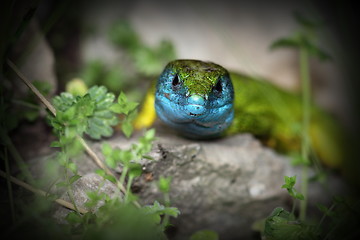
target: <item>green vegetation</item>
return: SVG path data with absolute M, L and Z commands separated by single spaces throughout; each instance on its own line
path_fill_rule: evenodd
M 310 158 L 311 151 L 308 133 L 309 131 L 311 91 L 310 85 L 311 81 L 309 71 L 309 56 L 318 57 L 321 60 L 327 60 L 331 58 L 327 53 L 318 47 L 316 41 L 317 39 L 316 32 L 321 25 L 319 21 L 312 21 L 295 12 L 295 18 L 300 27 L 299 31 L 290 37 L 279 39 L 272 44 L 271 48 L 291 47 L 299 50 L 300 73 L 300 77 L 302 84 L 302 102 L 303 110 L 301 154 L 296 158 L 296 164 L 302 166 L 301 187 L 301 194 L 294 187 L 296 183 L 296 176 L 291 177 L 285 176 L 285 183 L 281 187 L 286 189 L 291 197 L 294 199 L 293 204 L 292 211 L 289 212 L 280 207 L 274 209 L 270 216 L 266 219 L 263 233 L 266 239 L 272 240 L 291 239 L 295 240 L 306 239 L 340 239 L 350 239 L 356 235 L 356 220 L 360 212 L 359 203 L 350 199 L 345 200 L 342 198 L 334 197 L 333 204 L 328 208 L 318 203 L 319 210 L 324 213 L 320 221 L 315 223 L 313 219 L 308 219 L 306 216 L 308 196 L 309 168 L 314 165 L 319 165 L 316 158 Z M 300 201 L 299 217 L 295 216 L 296 202 Z M 330 218 L 326 225 L 324 224 L 326 217 Z M 324 172 L 320 171 L 317 175 L 322 176 Z M 348 222 L 347 227 L 344 223 Z
M 82 70 L 80 76 L 86 85 L 80 81 L 81 90 L 76 86 L 54 98 L 51 104 L 42 96 L 49 92 L 49 86 L 42 83 L 27 84 L 31 90 L 27 96 L 20 100 L 10 95 L 5 85 L 0 84 L 0 137 L 2 146 L 0 156 L 4 161 L 5 171 L 0 172 L 1 177 L 5 178 L 10 208 L 2 208 L 0 212 L 9 213 L 10 219 L 2 219 L 7 230 L 3 234 L 5 238 L 93 239 L 166 239 L 165 231 L 170 224 L 171 217 L 176 217 L 181 213 L 178 209 L 171 206 L 170 192 L 171 184 L 171 177 L 160 177 L 157 183 L 159 191 L 164 197 L 150 205 L 142 206 L 131 188 L 132 182 L 142 174 L 141 159 L 152 159 L 148 156 L 155 138 L 155 129 L 147 130 L 129 149 L 114 148 L 107 143 L 102 144 L 103 163 L 87 144 L 87 138 L 98 140 L 112 136 L 114 127 L 120 124 L 125 137 L 131 137 L 133 129 L 131 123 L 136 115 L 138 104 L 129 100 L 122 90 L 131 85 L 132 79 L 141 76 L 151 76 L 160 72 L 164 65 L 175 57 L 175 52 L 171 42 L 165 41 L 152 48 L 143 44 L 136 33 L 126 21 L 119 21 L 111 29 L 109 38 L 117 47 L 125 49 L 132 61 L 137 72 L 132 78 L 126 75 L 119 65 L 107 66 L 100 61 L 89 62 Z M 358 221 L 360 214 L 360 203 L 352 199 L 336 196 L 329 207 L 318 203 L 318 209 L 323 214 L 320 220 L 316 222 L 306 216 L 308 196 L 309 169 L 316 159 L 310 159 L 309 139 L 305 133 L 302 138 L 302 150 L 295 162 L 303 167 L 301 193 L 295 189 L 296 176 L 285 176 L 285 183 L 281 187 L 287 190 L 293 201 L 291 213 L 280 207 L 275 209 L 265 221 L 263 228 L 263 234 L 266 239 L 352 239 L 358 232 Z M 50 146 L 58 150 L 53 157 L 56 163 L 55 169 L 47 169 L 49 174 L 61 172 L 59 178 L 45 191 L 40 190 L 39 180 L 35 180 L 13 143 L 9 135 L 23 119 L 33 121 L 39 118 L 41 108 L 38 104 L 38 98 L 47 106 L 48 114 L 47 120 L 57 138 Z M 297 14 L 296 18 L 302 29 L 294 35 L 274 42 L 271 48 L 292 47 L 300 51 L 300 70 L 303 87 L 303 113 L 302 132 L 306 133 L 309 126 L 309 102 L 311 95 L 308 60 L 311 55 L 324 60 L 330 59 L 329 55 L 317 47 L 315 31 L 319 25 Z M 86 151 L 100 169 L 95 172 L 105 180 L 112 182 L 118 189 L 117 197 L 113 198 L 99 191 L 87 192 L 88 200 L 84 206 L 77 206 L 74 200 L 73 186 L 81 177 L 74 159 Z M 71 210 L 66 217 L 67 224 L 60 224 L 52 218 L 54 202 L 58 203 Z M 210 230 L 203 230 L 193 234 L 190 240 L 219 240 L 218 234 Z M 10 176 L 10 158 L 14 159 L 20 173 L 17 178 Z M 53 193 L 61 190 L 69 196 L 70 202 L 65 201 Z M 35 193 L 33 196 L 23 192 L 23 188 Z M 18 74 L 16 66 L 8 62 L 9 66 Z M 120 176 L 114 173 L 120 166 L 122 170 Z M 296 211 L 297 202 L 300 202 L 299 217 Z M 115 94 L 110 92 L 120 93 L 116 101 Z M 13 183 L 22 187 L 14 189 Z M 323 176 L 321 170 L 317 176 Z
M 118 93 L 121 91 L 126 91 L 128 96 L 132 99 L 141 99 L 138 86 L 140 84 L 139 80 L 153 78 L 157 76 L 168 62 L 176 58 L 175 50 L 171 42 L 167 40 L 162 40 L 158 46 L 151 47 L 142 42 L 141 38 L 135 31 L 128 21 L 124 20 L 119 20 L 110 27 L 108 36 L 110 43 L 124 55 L 122 59 L 127 59 L 127 61 L 109 63 L 105 64 L 102 60 L 93 60 L 86 63 L 81 70 L 79 76 L 85 82 L 87 86 L 102 85 L 108 88 L 111 92 Z M 136 89 L 132 91 L 135 87 Z
M 138 161 L 144 158 L 149 158 L 146 154 L 151 150 L 155 135 L 155 130 L 151 129 L 145 132 L 143 136 L 129 149 L 114 149 L 107 143 L 103 144 L 102 151 L 105 157 L 106 166 L 98 159 L 94 159 L 100 168 L 96 173 L 105 179 L 114 183 L 119 189 L 118 197 L 112 198 L 98 191 L 86 193 L 89 199 L 85 206 L 77 206 L 74 200 L 73 185 L 81 177 L 77 171 L 78 167 L 73 159 L 85 150 L 94 154 L 85 141 L 84 133 L 93 139 L 112 136 L 113 132 L 112 126 L 118 124 L 119 114 L 123 114 L 122 129 L 128 138 L 132 133 L 132 128 L 128 119 L 135 111 L 138 104 L 127 100 L 125 93 L 119 95 L 117 103 L 114 103 L 115 97 L 113 93 L 108 93 L 106 88 L 102 86 L 93 86 L 84 96 L 75 96 L 67 92 L 55 97 L 52 104 L 47 101 L 47 106 L 53 106 L 53 110 L 49 112 L 48 121 L 58 139 L 50 144 L 59 149 L 54 158 L 61 169 L 62 174 L 56 184 L 51 187 L 57 190 L 64 187 L 72 203 L 62 201 L 63 205 L 73 210 L 65 217 L 69 225 L 58 225 L 51 216 L 51 207 L 49 203 L 55 199 L 59 202 L 58 197 L 48 192 L 44 194 L 46 198 L 38 199 L 24 208 L 22 214 L 17 216 L 14 205 L 14 200 L 10 191 L 14 221 L 19 223 L 15 228 L 5 234 L 9 237 L 28 237 L 30 233 L 37 237 L 50 236 L 54 233 L 60 239 L 79 236 L 84 239 L 111 239 L 115 236 L 119 236 L 123 239 L 166 239 L 164 232 L 169 224 L 169 217 L 178 217 L 179 210 L 170 206 L 169 194 L 171 178 L 159 178 L 159 190 L 164 193 L 165 206 L 156 201 L 152 205 L 142 206 L 137 202 L 137 198 L 131 191 L 131 186 L 134 179 L 142 174 L 142 167 Z M 1 175 L 22 186 L 27 186 L 23 181 L 12 178 L 7 173 Z M 42 226 L 37 224 L 44 224 L 51 227 L 37 231 L 29 226 Z M 122 172 L 117 178 L 113 170 L 119 166 L 123 167 Z M 40 191 L 34 187 L 28 189 L 39 193 Z M 102 207 L 96 209 L 100 201 L 103 201 Z M 30 224 L 29 217 L 37 219 Z M 40 93 L 36 93 L 39 97 L 44 98 Z M 28 173 L 28 181 L 32 178 Z

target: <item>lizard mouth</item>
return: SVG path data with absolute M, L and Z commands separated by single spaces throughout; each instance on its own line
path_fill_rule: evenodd
M 207 111 L 206 107 L 204 105 L 194 104 L 187 104 L 189 105 L 185 105 L 184 108 L 185 112 L 190 116 L 200 116 L 206 113 Z

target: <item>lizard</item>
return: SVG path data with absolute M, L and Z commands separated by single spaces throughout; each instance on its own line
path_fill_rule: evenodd
M 283 89 L 264 79 L 259 79 L 239 73 L 228 72 L 225 68 L 215 63 L 188 59 L 180 59 L 169 62 L 159 77 L 157 82 L 153 83 L 146 95 L 139 114 L 134 123 L 135 129 L 150 127 L 157 117 L 168 126 L 176 130 L 179 134 L 192 139 L 211 139 L 245 132 L 253 134 L 269 146 L 281 152 L 288 152 L 299 151 L 301 144 L 302 126 L 302 106 L 301 95 Z M 310 111 L 311 118 L 308 132 L 311 148 L 314 154 L 324 162 L 328 167 L 336 168 L 340 166 L 342 157 L 341 144 L 341 131 L 337 123 L 329 113 L 312 103 Z

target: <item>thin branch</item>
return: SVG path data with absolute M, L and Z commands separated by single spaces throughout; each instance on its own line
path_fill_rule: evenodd
M 40 100 L 51 112 L 55 117 L 56 115 L 56 111 L 54 107 L 52 105 L 38 90 L 20 71 L 14 63 L 8 59 L 6 61 L 7 63 L 10 67 L 23 82 L 29 87 Z
M 88 154 L 100 168 L 102 168 L 107 174 L 112 176 L 115 177 L 113 173 L 110 170 L 100 159 L 96 154 L 89 146 L 82 137 L 78 136 L 77 137 L 78 139 L 82 145 L 85 149 Z M 125 189 L 124 186 L 123 189 Z
M 36 188 L 16 178 L 12 176 L 9 176 L 10 181 L 15 184 L 20 186 L 32 192 L 40 195 L 46 197 L 48 194 L 44 191 Z M 62 199 L 56 199 L 55 202 L 67 208 L 72 210 L 76 210 L 75 206 L 73 204 Z M 83 214 L 84 214 L 88 212 L 86 209 L 78 207 L 78 211 Z M 6 173 L 1 170 L 0 171 L 0 176 L 4 178 L 7 178 Z

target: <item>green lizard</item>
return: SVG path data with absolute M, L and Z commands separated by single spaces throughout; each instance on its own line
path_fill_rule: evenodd
M 264 80 L 255 79 L 246 75 L 235 73 L 230 73 L 219 65 L 213 63 L 194 60 L 174 60 L 167 65 L 157 81 L 147 93 L 141 110 L 134 124 L 137 129 L 151 126 L 157 116 L 167 125 L 175 129 L 182 135 L 195 139 L 211 138 L 243 132 L 252 133 L 268 145 L 280 151 L 287 152 L 300 150 L 301 138 L 302 105 L 300 96 L 281 89 Z M 342 154 L 340 145 L 341 133 L 338 126 L 329 114 L 313 104 L 311 108 L 311 120 L 309 133 L 313 153 L 321 159 L 326 165 L 336 168 L 340 166 Z

